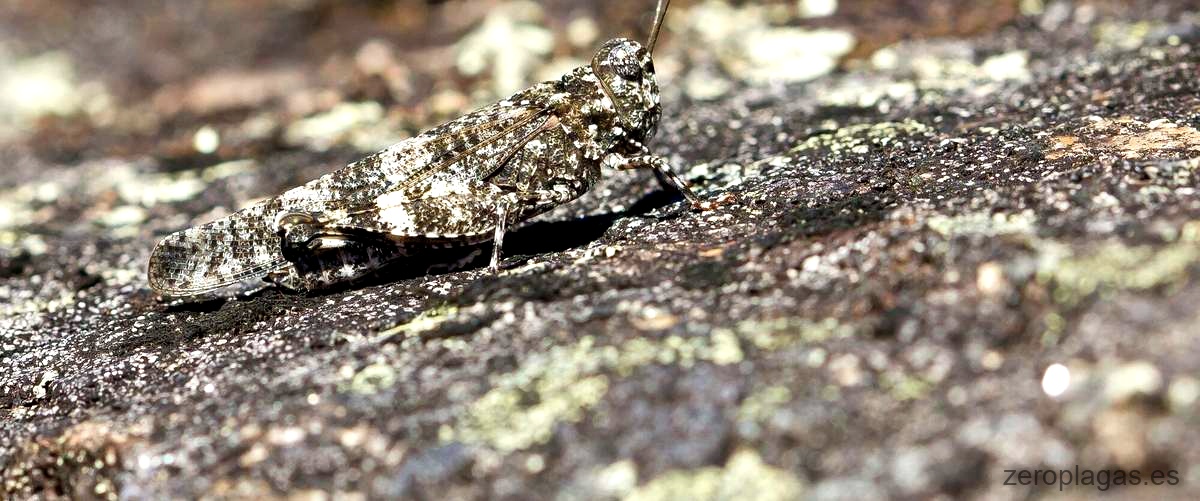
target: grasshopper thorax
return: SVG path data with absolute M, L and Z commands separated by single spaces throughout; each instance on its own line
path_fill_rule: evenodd
M 655 78 L 654 66 L 649 51 L 637 42 L 622 38 L 606 41 L 593 58 L 591 68 L 600 83 L 606 97 L 612 101 L 620 126 L 625 128 L 627 137 L 639 141 L 643 141 L 653 136 L 661 115 L 659 91 Z

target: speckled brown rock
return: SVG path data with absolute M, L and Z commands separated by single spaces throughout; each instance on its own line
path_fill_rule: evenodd
M 646 176 L 614 173 L 591 193 L 511 235 L 509 268 L 494 277 L 481 268 L 433 276 L 385 276 L 361 287 L 309 297 L 270 291 L 228 301 L 186 305 L 162 304 L 145 286 L 144 263 L 156 238 L 342 165 L 372 146 L 418 130 L 493 88 L 492 77 L 464 75 L 449 67 L 459 35 L 475 30 L 485 11 L 473 3 L 459 22 L 423 2 L 368 9 L 317 2 L 275 10 L 241 6 L 147 10 L 165 38 L 195 36 L 205 44 L 156 59 L 141 51 L 156 35 L 139 31 L 124 44 L 107 40 L 96 21 L 69 33 L 14 29 L 3 63 L 78 83 L 69 113 L 53 118 L 3 114 L 0 238 L 0 497 L 267 497 L 578 499 L 1049 497 L 1193 498 L 1200 493 L 1200 438 L 1197 434 L 1200 278 L 1200 17 L 1183 2 L 1056 2 L 1027 2 L 1025 15 L 996 2 L 1007 22 L 928 32 L 967 37 L 913 40 L 879 49 L 811 82 L 755 85 L 727 73 L 730 55 L 758 50 L 743 44 L 710 56 L 678 39 L 697 28 L 683 21 L 661 55 L 667 111 L 654 147 L 670 155 L 704 195 L 734 193 L 739 202 L 707 213 L 690 212 Z M 1005 470 L 1075 467 L 1177 471 L 1179 486 L 1082 487 L 1060 494 L 1057 486 L 1004 486 Z M 534 32 L 543 24 L 578 38 L 622 20 L 617 13 L 579 22 L 579 13 L 556 5 L 539 12 L 512 11 L 511 22 Z M 1042 391 L 1042 374 L 1054 362 L 1067 366 L 1072 381 L 1057 398 Z M 864 7 L 856 6 L 815 26 L 861 33 Z M 58 26 L 62 9 L 51 5 L 22 12 L 23 26 Z M 427 19 L 429 39 L 394 34 L 388 20 Z M 769 19 L 775 37 L 802 37 L 812 21 Z M 77 74 L 65 76 L 57 59 L 28 61 L 60 43 Z M 231 81 L 256 89 L 242 99 L 211 97 Z M 681 1 L 675 16 L 695 20 L 713 5 Z M 95 68 L 96 51 L 127 51 L 127 61 Z M 234 37 L 212 35 L 232 17 L 252 20 Z M 720 87 L 686 84 L 694 73 L 724 79 Z M 588 47 L 563 44 L 555 54 L 584 58 Z M 108 12 L 114 20 L 131 14 L 136 5 Z M 736 15 L 774 15 L 742 5 Z M 877 2 L 882 13 L 909 2 Z

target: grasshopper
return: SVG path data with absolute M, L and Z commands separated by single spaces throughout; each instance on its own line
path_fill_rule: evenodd
M 492 242 L 491 271 L 499 270 L 505 234 L 511 227 L 582 195 L 596 183 L 603 168 L 652 169 L 661 184 L 681 192 L 694 209 L 708 209 L 716 204 L 700 200 L 662 157 L 652 154 L 644 144 L 653 136 L 662 111 L 651 55 L 670 0 L 659 0 L 646 47 L 622 37 L 602 44 L 589 65 L 576 68 L 557 80 L 539 83 L 508 98 L 403 141 L 310 182 L 215 221 L 174 233 L 164 238 L 153 250 L 148 267 L 150 287 L 166 297 L 194 297 L 259 280 L 301 292 L 353 281 L 399 259 L 421 255 L 457 255 L 449 251 Z

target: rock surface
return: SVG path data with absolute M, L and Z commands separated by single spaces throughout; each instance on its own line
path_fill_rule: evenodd
M 642 1 L 605 9 L 592 5 L 469 2 L 454 9 L 417 3 L 345 7 L 332 2 L 124 3 L 79 13 L 53 3 L 1 8 L 0 118 L 0 429 L 0 497 L 259 497 L 581 499 L 1048 497 L 1194 498 L 1200 494 L 1200 379 L 1200 196 L 1200 15 L 1185 2 L 895 2 L 841 2 L 830 17 L 813 1 L 763 7 L 677 1 L 659 62 L 667 111 L 655 143 L 706 196 L 734 194 L 738 202 L 707 213 L 690 212 L 643 173 L 613 173 L 584 198 L 512 233 L 509 268 L 494 277 L 482 268 L 379 282 L 323 295 L 299 296 L 271 290 L 225 302 L 164 304 L 146 287 L 145 262 L 157 238 L 304 181 L 505 92 L 512 82 L 548 77 L 587 58 L 599 38 L 644 21 Z M 1176 472 L 1178 486 L 1005 486 L 1006 470 L 1071 469 Z M 497 38 L 514 42 L 510 53 L 482 50 Z M 802 54 L 777 48 L 821 40 Z

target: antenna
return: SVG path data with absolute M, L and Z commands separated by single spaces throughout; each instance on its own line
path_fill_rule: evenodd
M 663 23 L 670 0 L 659 0 L 657 5 L 654 23 L 653 23 L 647 44 L 647 50 L 652 54 L 657 41 L 660 29 Z

